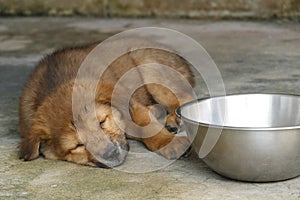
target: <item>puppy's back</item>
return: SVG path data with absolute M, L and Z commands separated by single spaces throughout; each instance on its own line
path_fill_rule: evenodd
M 92 44 L 82 47 L 65 49 L 58 51 L 46 57 L 39 63 L 30 77 L 23 90 L 19 103 L 19 126 L 21 134 L 25 136 L 29 133 L 31 126 L 31 121 L 34 115 L 38 108 L 43 102 L 47 96 L 58 89 L 61 85 L 69 82 L 74 79 L 75 79 L 78 69 L 88 53 L 94 48 L 96 44 Z

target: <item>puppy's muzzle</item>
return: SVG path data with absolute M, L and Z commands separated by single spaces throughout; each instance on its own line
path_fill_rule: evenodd
M 105 152 L 102 156 L 102 158 L 100 162 L 96 162 L 95 164 L 99 167 L 106 168 L 112 168 L 121 165 L 125 160 L 129 150 L 129 146 L 128 143 L 124 143 L 122 144 L 116 143 L 118 144 L 111 144 L 106 147 Z

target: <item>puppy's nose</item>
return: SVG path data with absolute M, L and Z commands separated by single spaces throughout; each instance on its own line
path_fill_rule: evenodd
M 128 152 L 129 150 L 129 144 L 127 143 L 122 143 L 124 144 L 112 145 L 108 145 L 110 146 L 106 148 L 106 152 L 103 154 L 103 158 L 107 160 L 112 160 L 117 158 L 123 154 Z
M 126 141 L 126 143 L 124 143 L 121 145 L 120 145 L 122 150 L 127 151 L 128 152 L 130 148 L 129 149 L 129 145 Z
M 105 150 L 105 153 L 102 154 L 99 160 L 95 163 L 98 167 L 102 167 L 104 166 L 107 168 L 111 168 L 119 165 L 123 163 L 125 159 L 128 152 L 129 146 L 127 142 L 125 143 L 121 143 L 123 144 L 117 143 L 116 144 L 112 143 L 108 144 Z
M 103 154 L 103 158 L 106 160 L 113 160 L 119 157 L 120 153 L 120 151 L 117 145 L 109 145 L 109 147 L 107 147 L 105 153 Z

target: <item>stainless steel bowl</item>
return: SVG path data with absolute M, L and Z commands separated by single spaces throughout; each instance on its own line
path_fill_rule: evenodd
M 265 182 L 285 180 L 296 177 L 300 175 L 300 96 L 272 94 L 242 94 L 240 95 L 234 95 L 202 99 L 188 103 L 177 109 L 176 113 L 182 120 L 186 129 L 188 136 L 193 142 L 193 146 L 201 159 L 212 169 L 216 172 L 227 177 L 238 180 L 256 182 Z

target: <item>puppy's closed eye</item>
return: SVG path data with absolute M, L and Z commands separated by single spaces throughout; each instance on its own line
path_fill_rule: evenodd
M 76 128 L 74 129 L 78 128 L 76 126 L 76 122 L 73 120 L 72 119 L 71 124 L 72 128 Z
M 74 148 L 70 150 L 72 151 L 73 150 L 76 150 L 78 148 L 84 147 L 84 144 L 77 144 L 78 145 Z
M 104 128 L 104 124 L 106 120 L 105 118 L 104 120 L 100 121 L 99 124 L 100 128 L 104 129 L 102 128 Z

